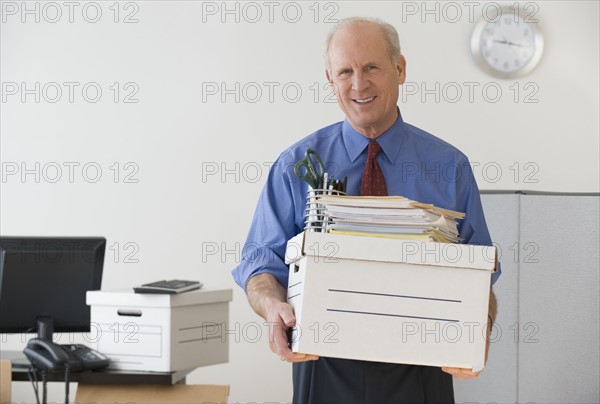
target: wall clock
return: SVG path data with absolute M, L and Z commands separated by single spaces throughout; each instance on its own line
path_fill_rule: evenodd
M 543 51 L 544 43 L 538 20 L 532 17 L 532 13 L 521 8 L 509 7 L 498 8 L 493 19 L 486 15 L 477 22 L 471 38 L 471 51 L 478 65 L 486 72 L 496 77 L 505 78 L 514 78 L 521 77 L 531 72 L 539 64 Z

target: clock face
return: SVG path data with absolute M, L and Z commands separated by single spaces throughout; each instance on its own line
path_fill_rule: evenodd
M 472 37 L 472 51 L 479 64 L 488 72 L 496 76 L 507 78 L 518 77 L 528 73 L 537 65 L 541 56 L 543 43 L 541 34 L 537 26 L 537 22 L 526 22 L 526 18 L 521 14 L 515 12 L 511 9 L 503 9 L 502 15 L 490 21 L 483 20 L 478 23 Z

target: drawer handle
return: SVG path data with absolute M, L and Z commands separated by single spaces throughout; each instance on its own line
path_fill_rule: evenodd
M 121 316 L 137 317 L 141 317 L 142 315 L 142 311 L 140 310 L 127 310 L 119 309 L 117 312 L 118 315 Z

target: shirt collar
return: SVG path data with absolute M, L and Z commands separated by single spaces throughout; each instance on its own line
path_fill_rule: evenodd
M 394 163 L 398 155 L 403 138 L 404 122 L 398 109 L 398 117 L 396 121 L 392 126 L 376 139 L 390 163 Z M 350 160 L 354 162 L 368 146 L 370 139 L 361 134 L 354 129 L 346 118 L 342 125 L 342 137 Z

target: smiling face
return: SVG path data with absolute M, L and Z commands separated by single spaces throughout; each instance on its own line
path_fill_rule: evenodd
M 397 61 L 392 62 L 383 31 L 377 24 L 366 22 L 358 22 L 339 29 L 331 39 L 328 52 L 330 66 L 326 73 L 328 81 L 332 85 L 339 104 L 353 128 L 365 136 L 374 139 L 391 127 L 397 119 L 397 102 L 399 94 L 399 86 L 405 82 L 405 59 L 401 55 Z

